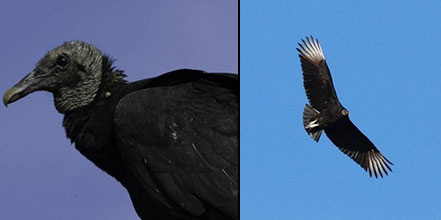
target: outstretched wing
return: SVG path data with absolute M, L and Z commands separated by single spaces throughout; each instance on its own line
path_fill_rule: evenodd
M 371 177 L 373 172 L 376 178 L 379 174 L 382 178 L 384 174 L 388 175 L 387 170 L 392 171 L 389 165 L 393 165 L 389 160 L 384 157 L 381 153 L 367 137 L 350 121 L 349 117 L 344 117 L 344 118 L 334 123 L 330 124 L 330 126 L 324 129 L 327 136 L 340 150 L 351 158 L 367 171 Z
M 232 91 L 229 86 L 238 87 L 238 81 L 234 79 L 234 83 L 227 86 L 219 86 L 215 80 L 200 79 L 195 81 L 171 86 L 162 86 L 140 90 L 129 94 L 120 101 L 116 109 L 115 116 L 118 144 L 124 160 L 150 196 L 164 207 L 171 209 L 179 209 L 190 215 L 197 216 L 205 215 L 208 209 L 215 210 L 227 219 L 238 219 L 238 114 L 238 100 L 237 91 Z M 217 75 L 219 79 L 224 77 Z
M 313 107 L 319 111 L 321 111 L 326 108 L 330 104 L 334 104 L 339 103 L 337 95 L 335 91 L 331 75 L 328 67 L 321 47 L 317 39 L 314 39 L 311 35 L 311 38 L 306 37 L 306 41 L 302 39 L 302 44 L 299 43 L 299 48 L 297 48 L 299 55 L 301 63 L 303 74 L 303 82 L 304 86 L 309 102 Z

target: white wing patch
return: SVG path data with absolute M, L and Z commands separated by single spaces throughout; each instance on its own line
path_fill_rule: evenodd
M 322 61 L 325 60 L 324 54 L 320 45 L 317 39 L 315 39 L 311 36 L 310 38 L 306 37 L 306 42 L 303 38 L 302 40 L 303 44 L 298 44 L 300 48 L 297 48 L 297 49 L 301 55 L 305 58 L 309 60 L 313 63 L 317 64 Z
M 360 165 L 364 170 L 368 172 L 371 177 L 373 173 L 377 179 L 379 175 L 382 178 L 384 174 L 388 176 L 388 171 L 386 170 L 392 171 L 392 170 L 389 165 L 394 165 L 382 155 L 381 152 L 377 152 L 372 149 L 366 152 L 352 151 L 342 148 L 340 148 L 341 151 L 350 157 Z

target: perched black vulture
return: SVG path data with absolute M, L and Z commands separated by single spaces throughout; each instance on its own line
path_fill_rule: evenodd
M 303 44 L 299 44 L 298 50 L 303 72 L 304 86 L 308 100 L 311 105 L 306 105 L 303 115 L 303 121 L 304 127 L 307 132 L 314 140 L 318 142 L 322 132 L 324 130 L 329 139 L 344 153 L 350 157 L 369 173 L 371 177 L 373 172 L 375 177 L 387 175 L 387 170 L 392 171 L 389 165 L 393 165 L 390 161 L 386 159 L 368 138 L 354 125 L 349 118 L 349 111 L 345 109 L 339 101 L 333 83 L 332 78 L 321 47 L 317 39 L 306 37 L 306 41 L 302 39 Z
M 238 219 L 238 111 L 239 85 L 237 75 L 222 73 L 206 73 L 202 71 L 186 69 L 173 71 L 154 78 L 128 83 L 124 80 L 125 74 L 112 66 L 112 60 L 95 47 L 84 42 L 72 41 L 64 44 L 50 51 L 39 61 L 34 70 L 4 94 L 3 101 L 5 106 L 35 91 L 42 90 L 53 93 L 56 110 L 64 115 L 63 125 L 69 138 L 80 152 L 97 166 L 115 178 L 127 189 L 138 215 L 143 219 Z

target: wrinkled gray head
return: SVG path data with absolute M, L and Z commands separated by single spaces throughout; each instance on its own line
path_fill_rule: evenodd
M 64 113 L 86 105 L 92 102 L 97 93 L 101 82 L 103 55 L 97 48 L 84 42 L 76 41 L 70 41 L 48 52 L 37 64 L 34 70 L 32 71 L 13 87 L 5 92 L 3 99 L 5 105 L 13 102 L 35 91 L 42 90 L 52 92 L 54 96 L 54 100 L 56 108 L 59 112 Z

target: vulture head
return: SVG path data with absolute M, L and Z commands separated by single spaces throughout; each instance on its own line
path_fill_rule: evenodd
M 84 42 L 76 41 L 70 41 L 48 52 L 37 64 L 35 68 L 15 85 L 4 93 L 3 102 L 5 106 L 22 98 L 35 91 L 48 91 L 53 93 L 55 106 L 60 113 L 64 113 L 89 104 L 93 101 L 98 92 L 100 85 L 102 76 L 103 56 L 100 50 L 93 46 Z
M 347 109 L 343 108 L 341 111 L 341 114 L 345 116 L 349 115 L 349 111 Z

